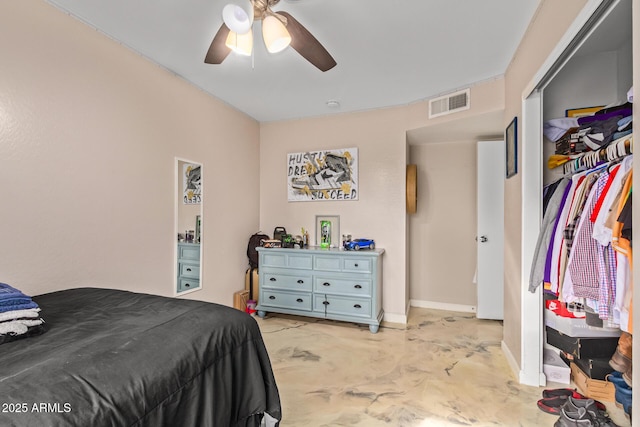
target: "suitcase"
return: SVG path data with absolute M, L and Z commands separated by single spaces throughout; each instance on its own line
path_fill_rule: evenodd
M 248 291 L 248 300 L 254 300 L 257 304 L 259 295 L 259 277 L 257 268 L 249 268 L 245 274 L 245 290 Z

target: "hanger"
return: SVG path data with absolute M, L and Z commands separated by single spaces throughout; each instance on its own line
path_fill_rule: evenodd
M 602 167 L 610 167 L 620 162 L 626 156 L 633 153 L 633 140 L 632 134 L 625 138 L 621 138 L 611 143 L 606 147 L 599 150 L 583 153 L 563 164 L 563 171 L 565 176 L 569 176 L 579 172 L 592 169 L 596 170 Z

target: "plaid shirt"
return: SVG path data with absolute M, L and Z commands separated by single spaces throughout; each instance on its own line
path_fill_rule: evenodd
M 596 243 L 592 237 L 593 225 L 589 219 L 598 199 L 599 194 L 604 188 L 608 179 L 609 174 L 606 168 L 599 176 L 590 193 L 585 205 L 581 219 L 577 227 L 567 269 L 570 271 L 571 283 L 573 290 L 572 294 L 577 297 L 582 297 L 595 300 L 599 300 L 600 277 L 599 273 L 598 260 L 600 260 Z
M 577 205 L 574 218 L 570 220 L 563 231 L 564 242 L 567 249 L 567 254 L 569 254 L 571 250 L 576 229 L 581 217 L 586 201 L 594 183 L 598 178 L 598 174 L 590 174 L 584 179 L 582 188 L 580 191 L 580 200 L 576 200 Z

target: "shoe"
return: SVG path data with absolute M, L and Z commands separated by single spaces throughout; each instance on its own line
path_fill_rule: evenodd
M 564 406 L 567 402 L 568 397 L 570 396 L 574 399 L 581 400 L 587 400 L 586 397 L 575 391 L 571 394 L 560 394 L 553 396 L 544 398 L 537 401 L 537 405 L 543 412 L 555 415 L 560 415 L 560 408 Z M 593 400 L 593 401 L 596 406 L 597 410 L 606 411 L 606 407 L 603 403 Z M 561 393 L 560 390 L 564 390 L 571 392 L 572 390 L 568 389 L 557 389 L 559 390 L 553 390 L 552 393 Z
M 620 336 L 617 347 L 609 362 L 612 368 L 619 372 L 624 373 L 631 369 L 632 361 L 632 335 L 623 331 Z
M 576 399 L 569 395 L 565 404 L 561 409 L 561 412 L 564 411 L 568 414 L 574 414 L 580 412 L 580 409 L 584 409 L 589 417 L 592 424 L 592 426 L 603 427 L 618 427 L 608 416 L 605 410 L 600 409 L 593 399 Z M 577 425 L 583 425 L 582 423 Z
M 542 391 L 542 398 L 549 398 L 553 397 L 562 396 L 568 397 L 569 396 L 573 396 L 577 398 L 587 398 L 579 393 L 578 393 L 576 389 L 568 388 L 560 388 L 556 389 L 546 389 Z
M 578 410 L 574 412 L 568 411 L 565 407 L 561 408 L 560 418 L 554 423 L 554 427 L 592 427 L 595 425 L 592 420 L 586 409 L 582 408 L 578 408 Z
M 607 375 L 606 380 L 614 384 L 615 388 L 615 397 L 616 405 L 622 408 L 627 415 L 631 418 L 632 398 L 632 388 L 628 386 L 621 373 L 619 372 L 614 372 Z
M 563 407 L 567 400 L 567 396 L 563 395 L 552 397 L 543 398 L 537 401 L 537 405 L 543 412 L 555 415 L 560 415 L 560 409 Z
M 632 385 L 632 363 L 629 367 L 629 369 L 624 372 L 622 376 L 622 377 L 626 383 L 631 389 Z

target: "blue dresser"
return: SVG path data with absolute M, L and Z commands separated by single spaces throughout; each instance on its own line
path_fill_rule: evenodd
M 258 314 L 262 318 L 269 312 L 298 315 L 368 324 L 371 332 L 376 334 L 383 316 L 382 301 L 382 259 L 383 249 L 352 251 L 330 248 L 311 247 L 306 249 L 258 248 L 260 283 Z
M 200 288 L 200 244 L 194 243 L 178 242 L 177 289 L 178 294 L 191 290 L 198 289 Z

